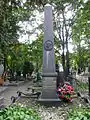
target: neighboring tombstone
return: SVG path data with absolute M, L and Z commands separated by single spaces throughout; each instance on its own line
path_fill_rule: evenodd
M 44 19 L 44 33 L 43 48 L 43 68 L 42 77 L 43 87 L 41 97 L 39 100 L 40 101 L 56 101 L 58 100 L 56 90 L 56 79 L 57 75 L 55 67 L 54 52 L 54 46 L 53 31 L 53 24 L 52 19 L 53 21 L 52 14 L 52 6 L 48 4 L 45 6 Z
M 81 73 L 81 69 L 79 67 L 78 69 L 78 74 L 80 74 Z
M 42 81 L 41 80 L 41 76 L 39 72 L 37 72 L 36 77 L 36 82 Z
M 85 69 L 85 74 L 88 75 L 88 65 Z
M 0 64 L 0 76 L 2 76 L 4 71 L 4 67 L 3 64 Z

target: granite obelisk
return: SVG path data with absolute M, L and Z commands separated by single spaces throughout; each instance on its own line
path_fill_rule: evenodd
M 55 69 L 54 54 L 54 46 L 53 31 L 53 23 L 52 10 L 52 6 L 48 4 L 45 6 L 44 13 L 44 33 L 43 48 L 43 71 L 44 75 L 46 73 L 55 73 Z
M 56 89 L 56 80 L 57 72 L 56 74 L 55 70 L 56 72 L 55 67 L 54 50 L 54 45 L 53 30 L 53 23 L 52 10 L 52 6 L 48 4 L 46 6 L 45 4 L 44 13 L 44 33 L 43 48 L 43 65 L 42 76 L 43 86 L 42 90 L 41 99 L 43 101 L 53 101 L 59 99 L 57 98 Z

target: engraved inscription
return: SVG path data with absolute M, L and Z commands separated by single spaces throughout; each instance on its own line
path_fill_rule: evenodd
M 53 44 L 51 40 L 47 40 L 44 44 L 44 49 L 47 51 L 51 51 L 53 48 Z

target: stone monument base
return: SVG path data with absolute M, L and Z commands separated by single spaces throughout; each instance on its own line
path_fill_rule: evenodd
M 53 77 L 50 75 L 47 76 L 49 77 L 44 76 L 42 81 L 43 81 L 42 93 L 41 94 L 40 99 L 39 97 L 38 102 L 42 103 L 43 104 L 47 103 L 45 104 L 52 104 L 59 103 L 62 101 L 58 98 L 56 88 L 56 75 L 55 73 L 55 77 L 53 73 Z
M 63 100 L 58 99 L 60 98 L 52 99 L 44 99 L 40 97 L 37 101 L 39 104 L 47 106 L 59 106 L 63 104 L 62 101 Z
M 47 104 L 52 105 L 60 104 L 61 102 L 61 100 L 59 98 L 55 99 L 45 99 L 39 98 L 38 101 L 40 104 L 49 105 Z
M 42 90 L 41 97 L 43 99 L 58 99 L 57 92 L 56 94 L 56 89 L 51 87 L 50 85 L 50 87 L 46 89 L 47 88 L 43 88 Z

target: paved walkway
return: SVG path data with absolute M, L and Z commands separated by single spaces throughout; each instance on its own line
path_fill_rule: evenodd
M 17 96 L 17 91 L 22 91 L 23 92 L 27 91 L 27 88 L 31 86 L 32 82 L 28 82 L 30 81 L 27 82 L 22 84 L 23 85 L 13 86 L 8 86 L 8 87 L 5 91 L 0 93 L 0 97 L 1 95 L 4 99 L 4 105 L 8 106 L 9 104 L 10 106 L 11 100 L 11 96 Z M 7 88 L 5 87 L 0 87 L 0 90 Z M 29 90 L 29 92 L 30 92 L 30 91 Z

